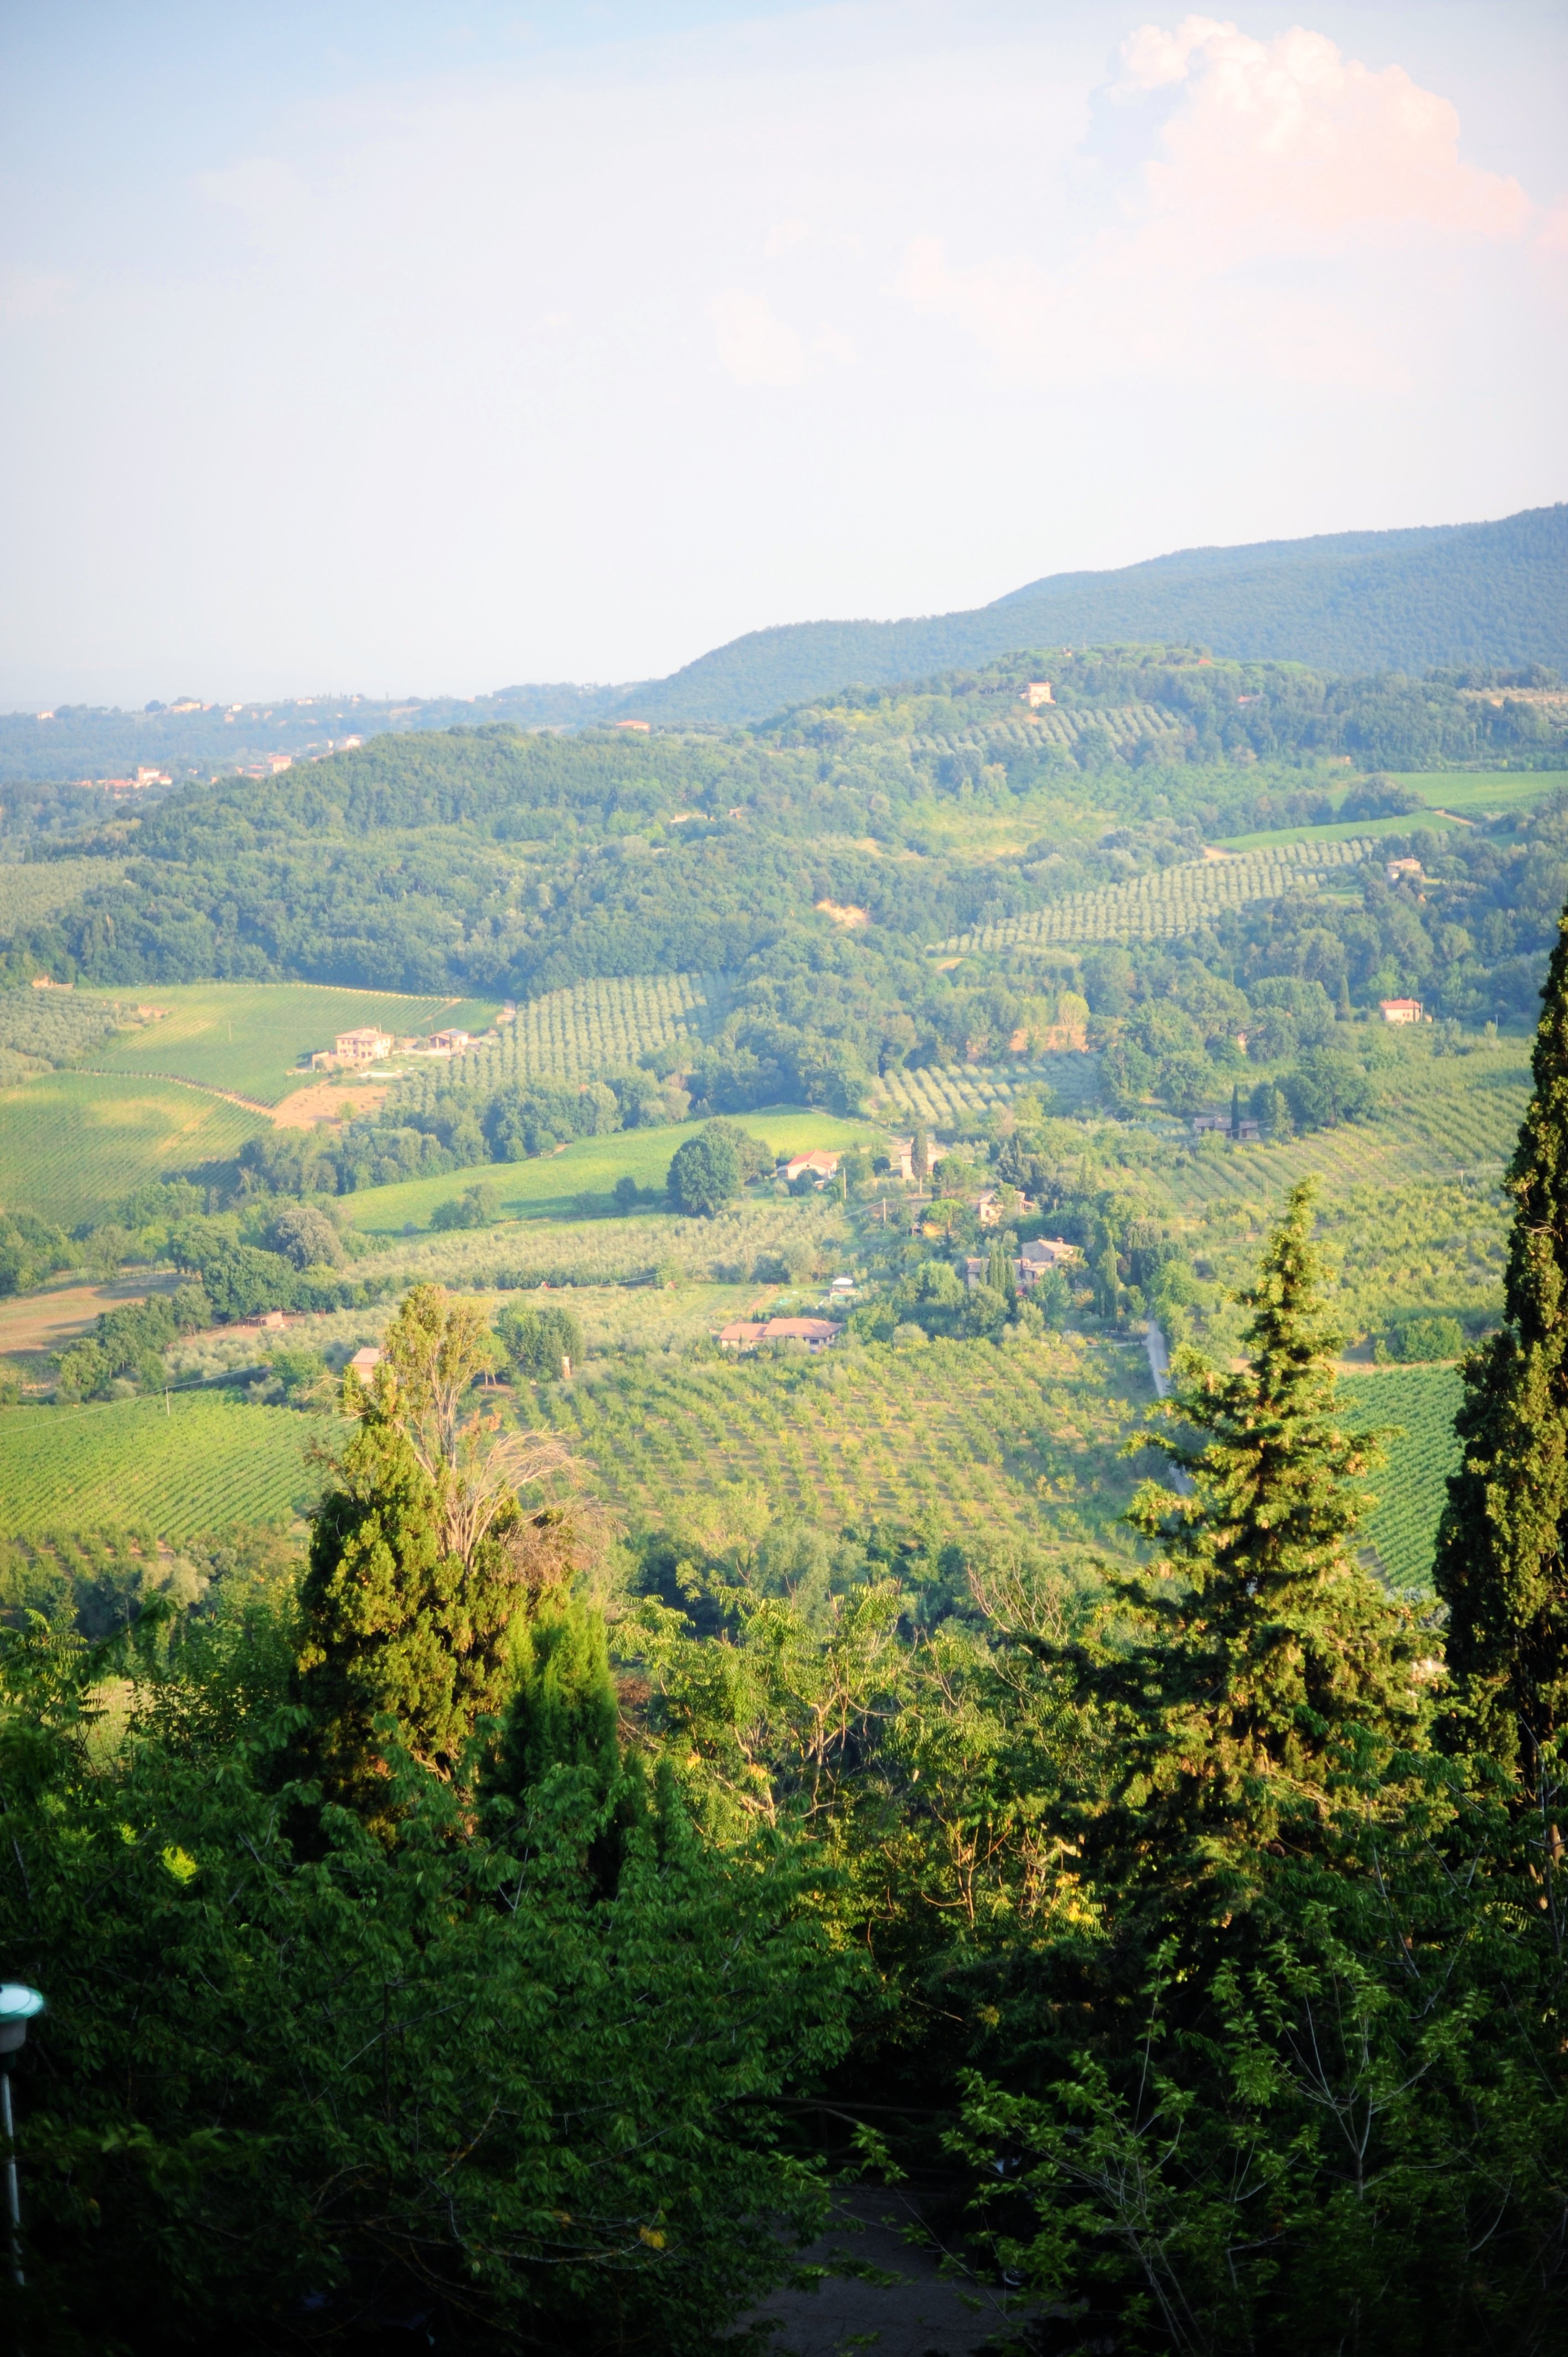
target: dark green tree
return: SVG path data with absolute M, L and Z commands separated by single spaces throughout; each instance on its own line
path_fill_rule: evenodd
M 555 1764 L 586 1769 L 596 1790 L 607 1791 L 619 1764 L 618 1695 L 610 1670 L 604 1616 L 587 1603 L 560 1591 L 542 1598 L 536 1613 L 518 1631 L 515 1655 L 516 1685 L 507 1715 L 502 1742 L 499 1782 L 512 1792 L 538 1782 Z
M 1193 1910 L 1214 1920 L 1248 1901 L 1262 1849 L 1316 1845 L 1337 1746 L 1353 1725 L 1389 1740 L 1414 1733 L 1420 1716 L 1412 1630 L 1356 1560 L 1351 1543 L 1364 1503 L 1359 1483 L 1375 1456 L 1375 1436 L 1346 1431 L 1337 1413 L 1331 1358 L 1340 1340 L 1326 1329 L 1318 1297 L 1309 1183 L 1295 1188 L 1244 1303 L 1251 1311 L 1243 1367 L 1224 1372 L 1183 1351 L 1174 1396 L 1155 1413 L 1169 1426 L 1146 1437 L 1175 1467 L 1181 1489 L 1144 1483 L 1127 1519 L 1162 1551 L 1155 1572 L 1116 1582 L 1112 1626 L 1103 1641 L 1026 1640 L 1041 1657 L 1065 1669 L 1077 1704 L 1094 1709 L 1105 1736 L 1103 1782 L 1088 1781 L 1074 1804 L 1092 1874 L 1165 1921 Z
M 710 1124 L 695 1136 L 688 1139 L 677 1149 L 670 1165 L 667 1182 L 670 1197 L 676 1210 L 692 1216 L 713 1216 L 739 1193 L 742 1181 L 741 1160 L 731 1136 L 716 1124 Z
M 1436 1587 L 1448 1609 L 1447 1658 L 1458 1706 L 1450 1732 L 1462 1744 L 1477 1740 L 1534 1790 L 1538 1755 L 1568 1727 L 1568 929 L 1563 928 L 1551 962 L 1532 1059 L 1534 1087 L 1506 1183 L 1515 1205 L 1505 1283 L 1505 1324 L 1469 1358 L 1456 1430 L 1463 1446 L 1462 1468 L 1450 1478 L 1434 1570 Z
M 517 1631 L 553 1563 L 549 1534 L 521 1510 L 514 1484 L 537 1477 L 552 1452 L 528 1436 L 499 1447 L 465 1402 L 475 1376 L 489 1365 L 493 1350 L 477 1308 L 429 1285 L 413 1287 L 390 1330 L 370 1388 L 348 1377 L 344 1405 L 358 1423 L 316 1516 L 302 1598 L 305 1624 L 295 1684 L 295 1698 L 310 1715 L 303 1761 L 330 1799 L 354 1807 L 383 1831 L 390 1823 L 390 1768 L 378 1718 L 392 1717 L 401 1744 L 424 1765 L 452 1774 L 479 1715 L 499 1715 L 511 1690 Z
M 515 1305 L 503 1308 L 496 1319 L 496 1333 L 513 1370 L 520 1377 L 536 1382 L 557 1381 L 575 1364 L 582 1362 L 582 1338 L 578 1324 L 566 1309 L 552 1306 Z

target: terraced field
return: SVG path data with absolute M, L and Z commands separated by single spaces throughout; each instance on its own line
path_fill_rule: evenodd
M 0 1203 L 22 1205 L 67 1228 L 102 1216 L 140 1181 L 231 1158 L 246 1140 L 269 1126 L 267 1116 L 173 1082 L 62 1071 L 44 1074 L 0 1093 Z
M 218 1392 L 156 1397 L 70 1407 L 0 1408 L 0 1535 L 98 1527 L 132 1527 L 174 1542 L 240 1523 L 287 1523 L 319 1491 L 320 1475 L 306 1461 L 307 1446 L 324 1436 L 320 1421 L 291 1410 L 244 1404 Z
M 1126 1547 L 1114 1522 L 1136 1480 L 1116 1449 L 1151 1393 L 1141 1349 L 1068 1335 L 1000 1349 L 985 1343 L 939 1342 L 910 1350 L 873 1347 L 815 1359 L 758 1358 L 726 1363 L 640 1361 L 536 1397 L 535 1414 L 554 1421 L 607 1501 L 635 1519 L 666 1517 L 693 1492 L 721 1482 L 761 1482 L 774 1503 L 831 1526 L 879 1519 L 936 1523 L 955 1534 L 1035 1543 L 1090 1540 Z

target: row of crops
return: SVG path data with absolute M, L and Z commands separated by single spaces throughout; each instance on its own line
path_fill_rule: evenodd
M 1179 863 L 1113 885 L 1066 895 L 1046 908 L 954 936 L 932 946 L 949 954 L 1006 948 L 1039 948 L 1184 937 L 1223 912 L 1297 890 L 1311 890 L 1322 880 L 1365 859 L 1375 846 L 1369 837 L 1342 841 L 1274 845 L 1235 856 Z
M 175 1542 L 240 1523 L 287 1523 L 320 1485 L 320 1476 L 306 1460 L 308 1445 L 322 1436 L 316 1420 L 288 1409 L 246 1405 L 220 1393 L 200 1393 L 72 1407 L 19 1406 L 0 1410 L 0 1536 L 110 1524 L 145 1526 Z
M 1099 1061 L 1093 1055 L 1066 1052 L 1007 1067 L 933 1067 L 885 1074 L 877 1085 L 880 1107 L 892 1115 L 929 1124 L 948 1123 L 1003 1109 L 1019 1093 L 1032 1090 L 1047 1093 L 1053 1112 L 1076 1112 L 1093 1104 Z
M 603 1071 L 634 1068 L 642 1055 L 679 1039 L 705 1037 L 723 1010 L 718 977 L 700 974 L 593 979 L 524 1004 L 495 1037 L 452 1060 L 436 1077 L 426 1067 L 410 1083 L 416 1098 L 430 1095 L 438 1084 L 491 1088 L 531 1081 L 583 1082 Z
M 868 1351 L 843 1359 L 743 1361 L 737 1364 L 642 1360 L 536 1401 L 536 1415 L 553 1419 L 575 1454 L 592 1466 L 599 1491 L 624 1512 L 668 1518 L 716 1482 L 761 1482 L 778 1511 L 794 1511 L 818 1523 L 931 1521 L 1002 1538 L 1116 1541 L 1115 1519 L 1133 1485 L 1117 1448 L 1147 1389 L 1142 1352 L 1135 1349 L 1062 1335 L 1045 1346 L 999 1350 L 983 1343 L 939 1342 L 904 1352 Z
M 1135 703 L 1125 706 L 1076 709 L 1047 707 L 1036 710 L 1027 719 L 1012 717 L 985 728 L 956 734 L 917 734 L 909 738 L 911 752 L 959 754 L 1006 748 L 1036 750 L 1043 741 L 1068 750 L 1087 736 L 1107 738 L 1118 750 L 1145 738 L 1179 736 L 1181 722 L 1176 715 L 1152 704 Z
M 1459 1461 L 1459 1448 L 1453 1427 L 1463 1388 L 1455 1368 L 1417 1367 L 1359 1376 L 1342 1385 L 1341 1405 L 1361 1425 L 1398 1428 L 1388 1443 L 1387 1461 L 1374 1474 L 1370 1489 L 1378 1501 L 1360 1534 L 1386 1579 L 1396 1587 L 1429 1592 L 1437 1531 L 1446 1495 L 1445 1481 Z

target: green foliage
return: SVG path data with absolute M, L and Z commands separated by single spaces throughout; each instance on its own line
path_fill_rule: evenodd
M 1515 1205 L 1505 1281 L 1506 1323 L 1466 1365 L 1466 1398 L 1455 1421 L 1465 1461 L 1451 1480 L 1434 1577 L 1448 1611 L 1447 1652 L 1463 1717 L 1492 1754 L 1536 1788 L 1538 1758 L 1568 1722 L 1568 928 L 1563 929 L 1552 957 L 1532 1058 L 1533 1090 L 1506 1185 Z
M 431 1228 L 436 1232 L 489 1227 L 494 1224 L 499 1211 L 499 1195 L 493 1185 L 480 1181 L 464 1190 L 460 1196 L 446 1199 L 436 1206 L 431 1216 Z
M 570 1311 L 555 1306 L 509 1305 L 499 1313 L 495 1330 L 514 1372 L 524 1381 L 549 1382 L 560 1380 L 571 1363 L 582 1364 L 583 1339 L 579 1325 Z
M 671 1159 L 666 1186 L 674 1209 L 690 1216 L 712 1217 L 738 1194 L 745 1179 L 768 1165 L 768 1150 L 733 1124 L 716 1119 L 680 1146 Z
M 314 1265 L 341 1266 L 344 1255 L 339 1232 L 324 1212 L 313 1205 L 299 1203 L 283 1206 L 267 1224 L 267 1248 L 286 1259 L 298 1270 Z
M 1407 1319 L 1395 1325 L 1391 1333 L 1391 1356 L 1403 1362 L 1455 1359 L 1460 1358 L 1465 1347 L 1465 1332 L 1458 1320 L 1450 1317 L 1428 1317 Z
M 518 1629 L 514 1662 L 515 1687 L 507 1710 L 495 1775 L 498 1787 L 521 1794 L 542 1782 L 555 1766 L 586 1771 L 594 1792 L 607 1794 L 619 1769 L 617 1693 L 609 1664 L 604 1616 L 587 1603 L 556 1592 L 542 1598 L 531 1619 Z
M 510 1481 L 516 1454 L 487 1447 L 483 1419 L 463 1406 L 473 1380 L 491 1363 L 492 1347 L 476 1308 L 427 1286 L 413 1287 L 388 1331 L 370 1388 L 347 1379 L 344 1403 L 358 1423 L 315 1517 L 308 1568 L 301 1591 L 304 1622 L 295 1692 L 310 1717 L 305 1756 L 328 1796 L 386 1828 L 391 1773 L 382 1721 L 395 1722 L 398 1740 L 426 1766 L 455 1774 L 479 1715 L 499 1713 L 510 1684 L 515 1633 L 538 1579 L 539 1552 Z
M 142 1303 L 129 1303 L 101 1314 L 89 1336 L 59 1354 L 56 1396 L 62 1404 L 109 1395 L 117 1382 L 134 1382 L 145 1387 L 159 1387 L 165 1380 L 164 1352 L 181 1336 L 210 1324 L 214 1309 L 202 1286 L 181 1286 L 172 1295 L 154 1294 Z
M 412 2313 L 437 2347 L 610 2352 L 639 2345 L 696 2356 L 790 2265 L 780 2222 L 809 2234 L 821 2212 L 821 2178 L 778 2147 L 768 2104 L 786 2072 L 827 2064 L 842 2047 L 846 1975 L 802 1904 L 802 1873 L 775 1845 L 732 1859 L 702 1840 L 671 1779 L 642 1824 L 625 1828 L 613 1894 L 585 1875 L 585 1859 L 620 1796 L 561 1770 L 512 1810 L 492 1801 L 483 1833 L 465 1822 L 456 1798 L 389 1747 L 401 1838 L 389 1850 L 342 1812 L 327 1812 L 317 1854 L 293 1852 L 282 1826 L 309 1796 L 276 1781 L 276 1755 L 177 1706 L 94 1771 L 83 1756 L 81 1690 L 91 1665 L 30 1641 L 8 1649 L 0 1760 L 10 1837 L 0 1870 L 0 1930 L 14 1967 L 47 1986 L 50 2007 L 26 2050 L 17 2098 L 27 2152 L 27 2297 L 6 2288 L 8 2318 L 27 2346 L 166 2351 L 301 2331 L 327 2350 L 395 2336 Z
M 1179 1491 L 1144 1484 L 1127 1519 L 1162 1551 L 1162 1572 L 1123 1580 L 1119 1592 L 1130 1631 L 1105 1648 L 1028 1641 L 1069 1679 L 1071 1692 L 1105 1713 L 1113 1758 L 1110 1788 L 1082 1797 L 1083 1846 L 1097 1878 L 1144 1914 L 1230 1916 L 1253 1896 L 1259 1852 L 1273 1843 L 1311 1846 L 1319 1836 L 1330 1760 L 1348 1724 L 1402 1740 L 1419 1724 L 1412 1632 L 1354 1560 L 1348 1544 L 1362 1511 L 1356 1486 L 1373 1456 L 1374 1437 L 1339 1429 L 1330 1356 L 1337 1343 L 1321 1317 L 1308 1187 L 1297 1187 L 1246 1299 L 1245 1366 L 1224 1374 L 1185 1353 L 1172 1398 L 1155 1415 L 1187 1432 L 1151 1431 L 1149 1440 L 1184 1477 Z

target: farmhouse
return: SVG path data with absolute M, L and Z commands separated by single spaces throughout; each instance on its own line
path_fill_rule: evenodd
M 373 1346 L 364 1346 L 352 1356 L 349 1362 L 349 1369 L 362 1381 L 367 1381 L 381 1361 L 383 1354 L 380 1349 Z
M 795 1340 L 803 1341 L 813 1353 L 832 1344 L 843 1330 L 839 1325 L 828 1319 L 809 1318 L 776 1318 L 762 1321 L 735 1321 L 722 1329 L 718 1338 L 722 1345 L 742 1351 L 753 1349 L 764 1342 Z
M 1418 859 L 1412 857 L 1402 857 L 1390 861 L 1385 864 L 1386 879 L 1391 884 L 1396 883 L 1402 877 L 1420 879 L 1423 874 L 1422 864 Z
M 332 1051 L 320 1051 L 311 1056 L 311 1070 L 355 1069 L 375 1063 L 393 1051 L 393 1037 L 376 1028 L 365 1027 L 337 1035 Z
M 841 1157 L 839 1153 L 818 1149 L 794 1157 L 784 1165 L 784 1176 L 791 1185 L 802 1176 L 809 1175 L 820 1179 L 826 1179 L 836 1173 Z
M 1059 1239 L 1042 1238 L 1025 1244 L 1021 1251 L 1019 1275 L 1021 1283 L 1026 1286 L 1037 1282 L 1051 1270 L 1066 1266 L 1077 1261 L 1079 1257 L 1077 1248 Z
M 1393 1025 L 1417 1024 L 1423 1020 L 1423 1003 L 1414 998 L 1402 997 L 1380 1001 L 1380 1012 L 1385 1024 Z
M 431 1050 L 450 1055 L 459 1053 L 470 1044 L 472 1035 L 465 1029 L 450 1028 L 430 1034 L 428 1044 Z

